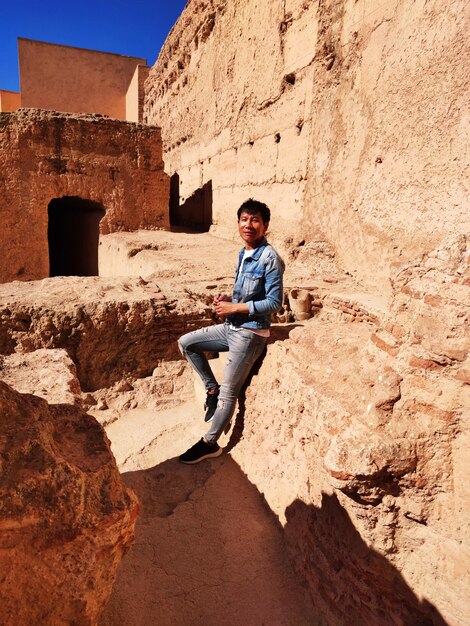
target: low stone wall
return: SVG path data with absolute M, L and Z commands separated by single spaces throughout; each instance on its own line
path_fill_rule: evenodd
M 211 307 L 204 302 L 204 296 L 193 296 L 190 292 L 175 294 L 161 289 L 156 282 L 140 279 L 110 279 L 69 277 L 48 279 L 29 283 L 11 283 L 0 287 L 0 354 L 8 355 L 14 352 L 30 352 L 43 348 L 64 348 L 75 364 L 82 389 L 88 391 L 111 385 L 128 374 L 138 377 L 149 376 L 161 360 L 181 358 L 177 345 L 177 337 L 199 325 L 205 325 L 211 322 Z

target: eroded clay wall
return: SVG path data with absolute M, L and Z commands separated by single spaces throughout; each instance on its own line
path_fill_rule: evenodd
M 0 245 L 2 260 L 0 267 L 0 282 L 39 279 L 49 276 L 48 209 L 51 200 L 67 197 L 78 198 L 99 205 L 104 212 L 98 227 L 101 233 L 168 227 L 169 180 L 163 169 L 160 129 L 91 115 L 74 115 L 20 108 L 17 112 L 0 114 L 0 214 L 1 218 Z
M 137 65 L 146 65 L 145 59 L 78 48 L 19 38 L 18 43 L 22 106 L 76 113 L 98 113 L 119 119 L 126 119 L 126 95 Z
M 340 265 L 366 283 L 387 289 L 390 262 L 409 259 L 432 248 L 448 235 L 468 232 L 470 225 L 465 193 L 465 136 L 469 134 L 466 107 L 469 11 L 465 0 L 420 0 L 411 5 L 403 0 L 375 3 L 364 0 L 339 0 L 335 2 L 290 0 L 280 3 L 251 0 L 241 3 L 230 0 L 190 0 L 167 40 L 147 83 L 145 120 L 162 124 L 166 172 L 179 175 L 180 204 L 205 184 L 212 181 L 214 229 L 223 234 L 233 232 L 233 211 L 250 195 L 268 202 L 273 210 L 272 231 L 281 248 L 283 241 L 326 238 L 335 248 Z

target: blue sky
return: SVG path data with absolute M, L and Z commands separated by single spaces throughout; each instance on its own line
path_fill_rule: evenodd
M 0 20 L 0 89 L 19 91 L 17 36 L 26 38 L 126 55 L 146 58 L 149 65 L 153 65 L 160 49 L 168 33 L 184 8 L 187 0 L 77 0 L 73 2 L 66 0 L 8 0 L 1 3 Z

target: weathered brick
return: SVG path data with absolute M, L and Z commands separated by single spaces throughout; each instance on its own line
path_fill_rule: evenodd
M 409 359 L 409 365 L 413 367 L 417 367 L 428 370 L 436 371 L 440 371 L 443 366 L 434 361 L 430 359 L 425 359 L 418 357 L 414 356 Z
M 371 337 L 371 341 L 381 350 L 386 352 L 392 356 L 396 356 L 400 350 L 397 346 L 393 346 L 387 343 L 382 339 L 374 333 Z
M 68 114 L 35 109 L 20 109 L 15 112 L 2 114 L 3 129 L 0 133 L 0 196 L 2 204 L 2 227 L 0 231 L 0 245 L 3 255 L 0 271 L 0 282 L 42 279 L 50 275 L 50 249 L 48 239 L 48 206 L 51 200 L 59 201 L 68 198 L 94 202 L 96 211 L 99 206 L 104 213 L 98 225 L 100 235 L 125 230 L 169 228 L 169 177 L 163 172 L 161 133 L 159 128 L 85 114 Z M 87 248 L 87 255 L 91 255 L 92 241 L 83 242 L 83 248 Z M 29 181 L 24 189 L 21 181 Z
M 427 294 L 424 298 L 424 303 L 430 305 L 430 306 L 439 307 L 444 303 L 444 299 L 441 296 L 433 294 Z
M 454 411 L 442 409 L 433 404 L 412 400 L 404 403 L 403 409 L 413 414 L 417 414 L 418 413 L 428 415 L 434 418 L 447 422 L 451 422 L 455 419 L 456 415 Z

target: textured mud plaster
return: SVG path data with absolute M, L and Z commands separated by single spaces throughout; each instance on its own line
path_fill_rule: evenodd
M 241 5 L 233 0 L 190 1 L 171 32 L 146 83 L 145 120 L 161 125 L 166 172 L 179 174 L 181 202 L 210 180 L 213 185 L 213 230 L 229 235 L 233 211 L 247 196 L 257 196 L 273 208 L 272 235 L 281 249 L 284 238 L 324 238 L 334 246 L 339 263 L 363 282 L 389 292 L 388 277 L 390 262 L 410 259 L 437 246 L 444 237 L 469 232 L 470 222 L 465 186 L 468 174 L 465 156 L 468 118 L 465 114 L 469 55 L 467 2 L 461 0 L 408 3 L 402 0 L 372 5 L 365 0 L 266 3 L 250 0 Z
M 309 291 L 313 318 L 273 326 L 264 360 L 241 395 L 231 434 L 221 436 L 225 454 L 206 466 L 201 463 L 190 472 L 176 458 L 203 434 L 204 389 L 192 375 L 177 349 L 177 336 L 213 322 L 211 304 L 214 294 L 227 292 L 233 282 L 233 260 L 239 245 L 211 235 L 150 231 L 106 235 L 110 251 L 120 249 L 116 270 L 120 277 L 67 277 L 0 285 L 0 354 L 0 375 L 22 392 L 41 394 L 51 402 L 71 402 L 88 407 L 106 428 L 120 466 L 148 503 L 136 548 L 122 569 L 107 623 L 130 623 L 136 614 L 149 623 L 186 624 L 196 609 L 210 621 L 220 622 L 221 598 L 227 599 L 227 623 L 252 623 L 260 623 L 298 606 L 289 624 L 315 623 L 314 616 L 326 616 L 322 624 L 425 624 L 458 626 L 468 623 L 469 537 L 468 507 L 470 372 L 469 243 L 466 237 L 451 238 L 430 253 L 394 267 L 391 276 L 392 295 L 388 307 L 382 293 L 366 291 L 343 272 L 335 271 L 327 246 L 304 244 L 286 268 L 285 284 L 290 296 Z M 286 573 L 291 564 L 280 543 L 275 543 L 273 562 L 258 542 L 275 528 L 284 535 L 296 573 L 287 599 L 279 593 L 271 568 L 276 561 Z M 220 593 L 207 601 L 186 565 L 190 553 L 204 584 L 214 576 Z M 200 482 L 209 507 L 199 509 L 201 499 L 188 483 L 211 473 L 221 489 L 211 493 L 210 482 Z M 316 605 L 314 613 L 307 614 L 295 598 L 303 584 Z M 235 577 L 219 574 L 220 562 L 233 564 Z M 223 358 L 211 361 L 218 376 L 223 370 Z M 249 510 L 264 511 L 258 522 L 250 521 Z M 162 526 L 146 523 L 162 510 Z M 247 485 L 253 492 L 253 505 L 246 506 Z M 174 596 L 175 577 L 185 593 Z M 135 278 L 121 276 L 126 267 L 136 273 Z M 284 319 L 293 312 L 286 297 Z M 247 524 L 247 539 L 240 532 L 240 521 Z M 206 554 L 216 555 L 215 571 Z M 246 564 L 262 578 L 246 574 Z M 214 551 L 214 533 L 222 538 Z M 240 492 L 231 488 L 239 476 Z M 222 508 L 229 514 L 227 520 L 219 518 Z M 233 558 L 243 548 L 246 558 Z M 225 498 L 226 506 L 210 507 Z M 170 542 L 167 531 L 177 528 Z M 24 416 L 33 413 L 25 404 Z
M 99 207 L 100 215 L 99 230 L 101 234 L 117 231 L 144 228 L 164 228 L 169 225 L 168 214 L 169 180 L 163 171 L 160 132 L 158 128 L 114 120 L 96 115 L 74 115 L 31 109 L 20 109 L 14 113 L 0 114 L 0 188 L 2 225 L 0 242 L 4 257 L 0 271 L 0 282 L 45 278 L 50 275 L 50 261 L 48 235 L 48 208 L 53 200 L 60 202 L 63 198 L 73 198 L 89 206 Z

